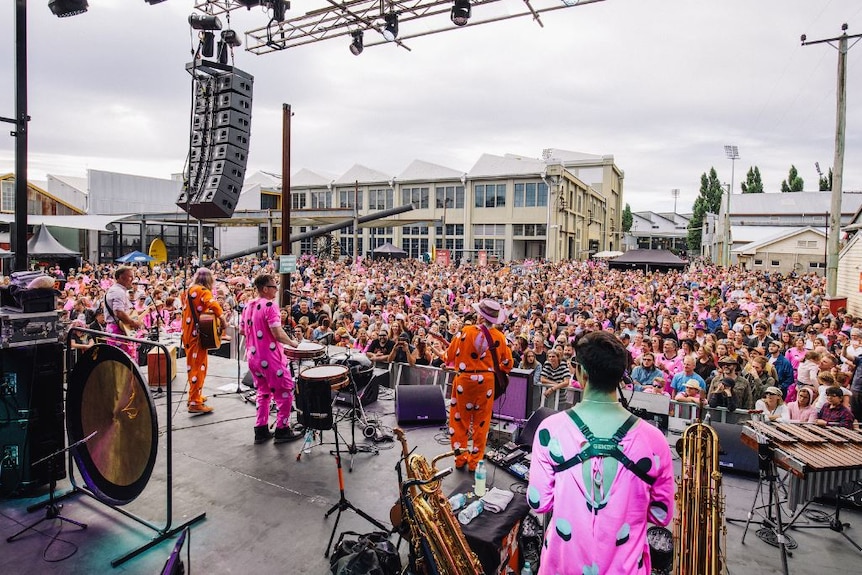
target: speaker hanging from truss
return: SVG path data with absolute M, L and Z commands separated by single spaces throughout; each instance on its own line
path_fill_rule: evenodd
M 185 177 L 185 186 L 175 203 L 196 219 L 231 218 L 239 200 L 245 176 L 250 133 L 253 80 L 251 75 L 234 67 L 210 61 L 201 61 L 185 66 L 193 78 L 195 99 L 192 113 L 191 144 Z

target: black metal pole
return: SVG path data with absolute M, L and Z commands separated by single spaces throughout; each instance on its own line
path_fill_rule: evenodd
M 16 140 L 15 151 L 15 221 L 12 248 L 15 253 L 15 271 L 26 271 L 28 267 L 27 238 L 27 173 L 28 155 L 27 124 L 28 120 L 27 109 L 27 27 L 26 8 L 27 0 L 16 0 L 16 87 L 15 136 Z

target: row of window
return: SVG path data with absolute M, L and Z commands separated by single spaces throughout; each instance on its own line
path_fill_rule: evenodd
M 809 269 L 815 270 L 818 269 L 826 269 L 827 265 L 826 262 L 821 262 L 813 261 L 808 264 Z M 764 267 L 764 260 L 760 259 L 755 259 L 753 265 L 756 267 Z M 780 267 L 781 263 L 780 260 L 770 260 L 770 267 Z

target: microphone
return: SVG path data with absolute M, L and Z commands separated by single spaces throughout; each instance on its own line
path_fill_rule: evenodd
M 331 333 L 326 333 L 315 338 L 315 341 L 320 342 L 332 337 L 334 335 Z

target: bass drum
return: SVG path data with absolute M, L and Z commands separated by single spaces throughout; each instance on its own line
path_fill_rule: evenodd
M 347 354 L 344 353 L 335 355 L 330 358 L 330 364 L 344 366 L 348 368 L 351 377 L 357 388 L 360 389 L 366 386 L 373 379 L 373 364 L 369 358 L 363 353 Z
M 96 432 L 92 439 L 72 451 L 75 461 L 87 486 L 100 501 L 116 505 L 124 505 L 134 500 L 147 485 L 156 461 L 158 442 L 157 418 L 154 405 L 137 365 L 119 348 L 106 344 L 98 344 L 83 352 L 69 375 L 66 399 L 67 431 L 70 445 Z

